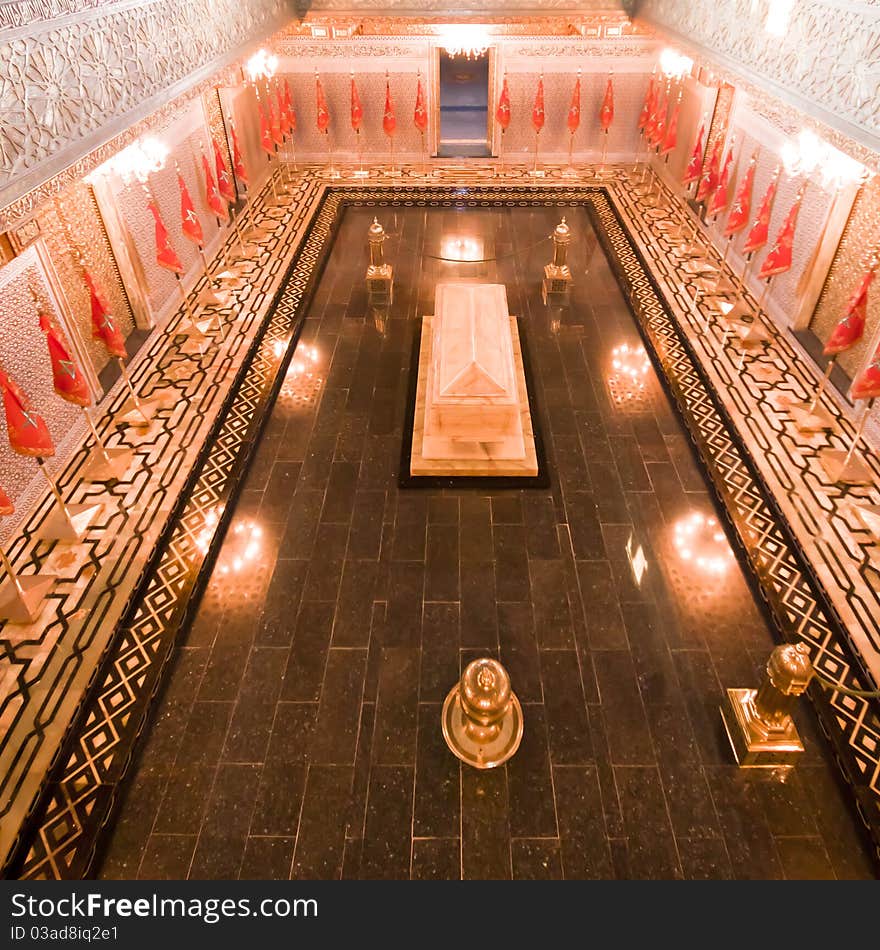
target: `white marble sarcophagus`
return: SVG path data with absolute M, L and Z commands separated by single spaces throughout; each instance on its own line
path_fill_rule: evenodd
M 411 468 L 411 474 L 498 475 L 533 475 L 538 472 L 516 320 L 509 313 L 503 284 L 440 283 L 435 290 L 435 315 L 423 319 Z
M 426 403 L 425 433 L 461 441 L 499 441 L 519 433 L 519 404 L 516 388 L 514 361 L 505 288 L 499 284 L 444 283 L 437 286 L 435 296 L 435 313 L 432 323 L 432 362 L 428 372 L 429 384 Z

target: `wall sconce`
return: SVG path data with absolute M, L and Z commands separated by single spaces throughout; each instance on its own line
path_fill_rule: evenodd
M 666 48 L 660 53 L 659 67 L 668 80 L 679 80 L 684 76 L 691 72 L 693 65 L 693 60 L 685 56 L 670 48 Z
M 250 57 L 245 65 L 245 71 L 252 84 L 256 84 L 261 80 L 269 81 L 276 73 L 279 63 L 278 55 L 270 54 L 265 50 L 261 48 L 254 55 Z
M 849 184 L 854 184 L 864 179 L 866 170 L 863 165 L 817 137 L 811 130 L 805 129 L 800 132 L 796 142 L 787 142 L 782 146 L 781 157 L 786 173 L 791 177 L 798 174 L 809 176 L 814 170 L 819 169 L 823 187 L 836 192 Z
M 165 167 L 169 149 L 163 142 L 152 136 L 137 140 L 114 156 L 85 178 L 91 184 L 95 175 L 111 172 L 119 176 L 125 185 L 135 180 L 143 184 L 147 182 L 150 175 L 159 171 Z

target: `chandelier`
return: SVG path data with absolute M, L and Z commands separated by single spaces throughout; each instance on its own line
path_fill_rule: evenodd
M 266 50 L 261 48 L 248 60 L 245 66 L 245 70 L 251 82 L 254 83 L 262 79 L 268 81 L 274 76 L 277 70 L 279 62 L 278 56 L 273 54 L 269 54 Z
M 461 56 L 469 60 L 478 58 L 484 55 L 489 47 L 489 38 L 485 27 L 478 25 L 463 24 L 459 25 L 451 25 L 443 27 L 441 33 L 441 46 L 452 59 Z
M 149 136 L 137 140 L 115 155 L 101 166 L 96 172 L 114 172 L 126 185 L 135 180 L 145 184 L 151 175 L 163 169 L 169 152 L 169 147 L 156 138 Z M 96 174 L 87 177 L 86 181 L 93 181 Z

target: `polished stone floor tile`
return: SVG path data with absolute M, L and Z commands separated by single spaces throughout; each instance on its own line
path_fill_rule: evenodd
M 461 847 L 459 838 L 444 839 L 417 838 L 413 839 L 412 863 L 412 880 L 449 880 L 458 879 L 461 875 Z
M 513 876 L 514 880 L 559 880 L 563 879 L 559 840 L 549 838 L 512 838 L 511 845 Z
M 295 841 L 294 837 L 248 837 L 243 858 L 239 871 L 239 879 L 244 880 L 284 880 L 290 876 L 290 870 Z
M 510 843 L 509 812 L 507 770 L 502 768 L 481 771 L 465 767 L 461 773 L 461 784 L 462 878 L 467 879 L 510 879 L 512 875 Z
M 313 764 L 309 766 L 296 840 L 291 876 L 295 879 L 308 879 L 331 880 L 341 878 L 344 844 L 354 767 L 346 766 Z
M 363 290 L 364 234 L 376 209 L 348 208 L 308 314 L 299 346 L 316 347 L 318 386 L 307 400 L 279 397 L 259 443 L 234 518 L 262 528 L 261 559 L 255 574 L 214 571 L 176 660 L 104 855 L 103 876 L 302 878 L 865 878 L 876 873 L 809 705 L 797 706 L 808 753 L 793 774 L 754 776 L 735 769 L 717 708 L 726 686 L 754 685 L 775 642 L 736 559 L 725 560 L 723 576 L 706 576 L 676 540 L 688 518 L 717 516 L 688 437 L 651 367 L 637 399 L 612 374 L 613 348 L 640 345 L 640 335 L 584 212 L 566 208 L 575 236 L 570 251 L 590 269 L 572 288 L 572 307 L 553 326 L 540 299 L 543 259 L 509 253 L 540 241 L 558 221 L 559 208 L 381 209 L 395 220 L 395 304 L 379 323 L 367 309 Z M 521 318 L 550 479 L 549 488 L 398 488 L 413 322 L 432 308 L 436 281 L 475 276 L 507 286 L 511 310 Z M 518 754 L 502 768 L 478 771 L 459 763 L 442 741 L 440 707 L 467 663 L 485 655 L 504 663 L 524 711 L 524 737 Z M 419 257 L 434 235 L 464 229 L 509 254 L 477 268 Z

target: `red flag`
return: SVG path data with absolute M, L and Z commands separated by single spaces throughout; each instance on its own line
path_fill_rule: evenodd
M 235 191 L 233 185 L 232 180 L 219 144 L 216 139 L 212 137 L 212 142 L 215 161 L 215 167 L 217 179 L 217 187 L 220 194 L 227 202 L 234 203 L 236 199 Z
M 850 391 L 850 397 L 854 400 L 864 400 L 873 399 L 880 395 L 880 346 L 878 346 L 873 355 L 870 362 L 854 379 Z
M 93 338 L 102 341 L 110 354 L 123 359 L 127 357 L 124 338 L 113 317 L 105 295 L 91 273 L 87 269 L 84 273 L 84 278 L 90 292 L 92 331 Z
M 728 149 L 724 165 L 715 190 L 713 194 L 709 205 L 708 212 L 711 216 L 716 216 L 725 210 L 729 201 L 729 184 L 730 170 L 733 159 L 733 139 L 731 139 L 731 143 Z
M 280 81 L 276 81 L 275 88 L 275 96 L 276 110 L 278 118 L 279 129 L 282 139 L 279 145 L 283 145 L 283 142 L 290 133 L 290 128 Z
M 668 104 L 668 99 L 666 89 L 662 88 L 659 94 L 654 119 L 650 126 L 651 132 L 649 140 L 649 145 L 654 148 L 658 148 L 662 145 L 665 135 Z
M 666 99 L 666 89 L 658 82 L 652 102 L 652 109 L 645 126 L 645 138 L 649 147 L 657 148 L 661 144 L 667 106 Z
M 316 72 L 316 121 L 318 130 L 323 133 L 327 132 L 330 120 L 330 116 L 321 81 Z
M 353 74 L 350 80 L 351 108 L 351 125 L 353 130 L 359 132 L 363 116 L 363 112 L 358 92 Z
M 677 128 L 681 105 L 681 98 L 680 95 L 673 109 L 672 114 L 660 147 L 658 155 L 666 155 L 675 149 L 677 142 Z
M 696 197 L 696 201 L 704 201 L 709 195 L 713 194 L 718 185 L 719 177 L 722 146 L 722 136 L 719 136 L 712 151 L 710 159 L 698 186 Z
M 292 99 L 289 83 L 285 76 L 284 85 L 285 86 L 284 99 L 285 109 L 287 117 L 288 127 L 291 134 L 296 131 L 296 115 Z
M 54 455 L 55 448 L 45 422 L 40 415 L 32 411 L 27 397 L 13 380 L 0 369 L 0 388 L 3 392 L 3 398 L 8 436 L 11 448 L 19 455 L 42 458 Z
M 8 516 L 14 513 L 15 509 L 13 504 L 4 490 L 0 487 L 0 517 Z
M 870 269 L 864 276 L 848 302 L 843 318 L 837 324 L 823 350 L 824 355 L 836 355 L 848 349 L 860 340 L 863 334 L 866 320 L 868 289 L 875 276 L 875 269 Z
M 739 186 L 723 232 L 725 237 L 729 237 L 741 231 L 747 224 L 750 211 L 752 190 L 756 164 L 756 155 L 753 155 L 745 174 Z
M 607 83 L 605 92 L 599 114 L 600 123 L 603 129 L 606 133 L 612 123 L 614 116 L 613 87 L 611 78 L 609 76 Z
M 795 200 L 778 233 L 774 245 L 761 266 L 758 276 L 761 280 L 784 272 L 791 268 L 793 243 L 799 209 L 805 188 L 801 186 L 796 196 Z
M 580 75 L 578 75 L 573 91 L 567 118 L 567 126 L 571 134 L 574 134 L 578 129 L 580 121 L 580 110 L 581 84 Z
M 767 242 L 773 203 L 778 185 L 778 179 L 781 168 L 777 167 L 771 179 L 758 211 L 756 219 L 746 237 L 743 247 L 743 253 L 752 253 L 763 247 Z
M 637 128 L 643 133 L 652 114 L 654 106 L 655 82 L 653 74 L 650 78 L 641 112 L 639 116 Z
M 385 107 L 383 117 L 383 129 L 386 135 L 393 136 L 396 130 L 396 119 L 393 102 L 390 90 L 390 82 L 386 76 L 386 96 Z
M 511 118 L 510 94 L 506 75 L 503 80 L 503 84 L 496 111 L 496 120 L 503 132 L 508 128 Z
M 234 174 L 238 177 L 240 181 L 246 185 L 248 182 L 248 175 L 244 165 L 234 125 L 230 123 L 230 127 L 233 146 L 233 164 Z
M 53 324 L 48 314 L 42 311 L 39 314 L 39 324 L 46 337 L 53 377 L 53 384 L 56 394 L 66 401 L 79 406 L 87 406 L 91 404 L 91 395 L 86 381 L 70 352 L 68 343 L 60 329 Z
M 155 237 L 157 252 L 156 260 L 159 266 L 177 274 L 184 274 L 184 268 L 179 258 L 171 245 L 168 232 L 161 217 L 160 210 L 152 198 L 147 204 L 154 217 L 155 223 Z
M 259 101 L 258 106 L 260 129 L 260 144 L 262 148 L 270 157 L 274 156 L 275 150 L 269 120 L 265 114 Z
M 532 116 L 532 123 L 536 133 L 540 133 L 545 123 L 544 94 L 543 78 L 542 75 L 539 79 L 534 102 Z
M 682 182 L 684 185 L 688 185 L 697 180 L 700 176 L 703 160 L 703 138 L 705 130 L 705 122 L 703 122 L 700 127 L 692 150 L 690 159 L 686 167 Z
M 204 244 L 204 238 L 202 228 L 199 220 L 196 214 L 192 200 L 182 176 L 178 173 L 178 182 L 181 200 L 181 226 L 184 234 L 200 247 Z
M 224 219 L 228 216 L 228 207 L 224 200 L 221 196 L 216 183 L 214 180 L 211 168 L 206 155 L 203 152 L 201 156 L 202 161 L 206 192 L 206 202 L 211 211 L 219 218 Z
M 416 101 L 414 111 L 414 124 L 419 131 L 423 134 L 427 129 L 428 121 L 427 109 L 426 107 L 424 89 L 419 74 L 417 84 Z
M 274 98 L 270 95 L 268 98 L 267 106 L 269 127 L 273 145 L 280 147 L 284 145 L 284 138 L 280 123 L 280 118 L 276 110 Z

